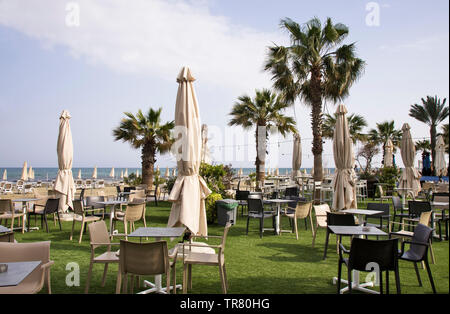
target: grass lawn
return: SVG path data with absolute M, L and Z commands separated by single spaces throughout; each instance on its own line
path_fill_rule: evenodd
M 311 247 L 312 235 L 310 225 L 306 231 L 304 222 L 299 220 L 299 241 L 293 233 L 283 233 L 280 237 L 266 231 L 263 238 L 259 238 L 258 221 L 253 218 L 250 222 L 249 234 L 245 236 L 246 224 L 246 217 L 238 217 L 236 224 L 230 230 L 227 241 L 225 254 L 230 294 L 336 294 L 336 287 L 332 282 L 332 278 L 337 276 L 338 260 L 335 243 L 335 236 L 331 234 L 327 260 L 322 260 L 324 247 L 325 229 L 319 229 L 315 247 Z M 73 241 L 68 241 L 72 222 L 63 222 L 63 231 L 50 222 L 50 232 L 37 230 L 23 234 L 18 232 L 14 235 L 19 242 L 51 241 L 51 259 L 56 262 L 51 269 L 52 292 L 59 294 L 84 292 L 90 257 L 89 236 L 87 232 L 80 245 L 77 241 L 81 224 L 77 223 Z M 449 241 L 434 241 L 433 246 L 437 263 L 430 266 L 438 293 L 449 293 Z M 193 289 L 189 293 L 200 294 L 221 294 L 221 287 L 218 267 L 193 265 Z M 412 263 L 400 261 L 400 276 L 402 293 L 418 294 L 433 293 L 425 270 L 420 268 L 423 287 L 419 287 Z M 95 264 L 89 293 L 108 294 L 114 293 L 118 265 L 109 265 L 106 287 L 100 285 L 103 269 L 103 265 Z M 170 210 L 170 203 L 160 202 L 158 208 L 150 203 L 147 209 L 147 226 L 158 227 L 166 226 Z M 66 265 L 72 262 L 78 263 L 80 270 L 80 286 L 66 286 L 66 277 L 72 269 L 66 270 Z M 223 227 L 214 225 L 209 225 L 209 235 L 222 235 Z M 177 283 L 182 283 L 182 264 L 178 261 L 177 272 Z M 392 273 L 390 279 L 390 292 L 395 294 L 395 281 Z M 289 229 L 288 219 L 282 218 L 282 229 Z M 174 246 L 180 239 L 172 241 L 168 239 L 170 247 Z M 272 224 L 269 218 L 266 222 L 268 228 Z M 361 273 L 362 280 L 369 273 Z M 349 245 L 349 240 L 345 239 L 344 244 Z M 346 274 L 346 269 L 343 265 L 343 274 Z M 123 224 L 118 223 L 119 231 Z M 117 237 L 114 242 L 120 242 Z M 46 293 L 45 287 L 41 293 Z

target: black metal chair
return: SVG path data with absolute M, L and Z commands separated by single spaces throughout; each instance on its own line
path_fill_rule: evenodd
M 403 206 L 401 198 L 397 196 L 392 196 L 393 212 L 393 221 L 395 222 L 397 217 L 401 218 L 399 222 L 402 223 L 403 219 L 408 217 L 409 215 L 407 211 Z M 399 227 L 399 231 L 401 227 L 401 225 L 400 224 Z
M 383 294 L 383 287 L 382 272 L 386 271 L 386 293 L 389 294 L 389 271 L 394 271 L 395 275 L 396 287 L 397 293 L 401 294 L 398 261 L 398 239 L 380 240 L 372 240 L 357 238 L 353 238 L 350 250 L 346 250 L 344 246 L 340 243 L 338 272 L 337 289 L 338 294 L 340 293 L 341 285 L 342 264 L 346 264 L 348 271 L 348 281 L 349 293 L 352 293 L 352 270 L 370 272 L 375 270 L 379 276 L 380 293 Z M 349 254 L 348 258 L 343 258 L 343 253 Z
M 449 236 L 448 230 L 449 224 L 449 215 L 446 214 L 445 211 L 444 207 L 441 207 L 441 213 L 437 213 L 437 215 L 435 215 L 436 221 L 438 223 L 439 231 L 439 238 L 442 242 L 442 228 L 441 224 L 444 224 L 445 228 L 445 240 L 448 240 Z M 432 195 L 431 200 L 433 202 L 449 202 L 449 193 L 447 192 L 437 192 Z M 435 210 L 439 210 L 439 208 L 435 208 Z M 448 211 L 448 206 L 446 208 Z
M 436 293 L 436 291 L 430 267 L 428 261 L 428 250 L 432 233 L 432 229 L 422 224 L 419 224 L 415 227 L 413 236 L 411 241 L 403 241 L 401 251 L 399 254 L 399 259 L 406 261 L 413 262 L 418 281 L 420 286 L 422 286 L 422 282 L 420 276 L 418 268 L 417 263 L 424 262 L 426 268 L 433 292 Z M 405 244 L 410 244 L 409 250 L 405 252 Z
M 356 226 L 355 220 L 353 215 L 349 214 L 335 213 L 327 212 L 327 225 L 326 233 L 325 246 L 323 259 L 325 260 L 326 258 L 328 248 L 329 236 L 330 234 L 334 234 L 334 233 L 328 226 Z M 340 243 L 343 236 L 339 236 L 338 243 Z
M 432 211 L 432 208 L 430 202 L 426 201 L 408 201 L 408 219 L 413 222 L 418 223 L 422 212 L 425 212 Z M 431 225 L 433 225 L 433 219 L 432 217 Z M 411 227 L 409 230 L 411 231 Z
M 274 231 L 275 231 L 275 220 L 276 212 L 272 211 L 265 211 L 262 196 L 258 195 L 254 195 L 250 194 L 247 201 L 248 203 L 248 211 L 247 222 L 246 233 L 248 236 L 249 222 L 251 218 L 259 219 L 259 223 L 260 235 L 261 239 L 263 237 L 264 225 L 264 219 L 272 218 L 273 222 L 272 223 Z
M 298 197 L 299 195 L 299 188 L 297 187 L 287 187 L 285 191 L 285 198 L 292 197 L 292 196 L 294 197 Z
M 237 190 L 235 199 L 239 201 L 239 205 L 237 205 L 241 207 L 241 218 L 244 214 L 244 207 L 247 207 L 247 201 L 249 194 L 250 196 L 250 191 Z
M 385 228 L 388 229 L 389 227 L 389 222 L 391 215 L 390 216 L 389 204 L 387 203 L 368 203 L 367 206 L 367 210 L 382 211 L 382 213 L 373 215 L 370 215 L 370 218 L 378 218 L 380 222 L 376 224 L 372 223 L 368 223 L 366 220 L 365 225 L 368 226 L 375 227 L 381 229 Z M 387 220 L 387 222 L 384 226 L 383 221 L 383 220 Z
M 29 231 L 30 227 L 30 216 L 41 216 L 41 228 L 43 228 L 43 225 L 45 221 L 46 230 L 47 234 L 49 231 L 47 217 L 47 215 L 52 214 L 56 215 L 58 219 L 60 230 L 62 230 L 60 218 L 58 208 L 59 210 L 59 202 L 60 200 L 56 198 L 49 198 L 46 203 L 44 208 L 42 209 L 38 209 L 34 205 L 33 210 L 28 212 L 27 214 L 28 228 Z

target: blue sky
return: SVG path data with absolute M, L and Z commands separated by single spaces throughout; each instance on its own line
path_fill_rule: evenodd
M 245 93 L 252 95 L 254 90 L 271 86 L 270 79 L 262 70 L 266 47 L 272 43 L 285 44 L 288 36 L 279 29 L 279 20 L 287 16 L 302 24 L 315 16 L 323 20 L 327 17 L 350 26 L 350 33 L 347 42 L 357 42 L 357 55 L 368 63 L 364 75 L 352 88 L 350 95 L 344 102 L 350 111 L 365 116 L 371 129 L 378 122 L 394 119 L 399 129 L 405 121 L 411 125 L 413 138 L 429 137 L 427 127 L 408 116 L 409 107 L 428 95 L 448 98 L 449 82 L 449 14 L 448 1 L 376 1 L 380 9 L 379 26 L 367 26 L 366 21 L 368 1 L 262 1 L 256 0 L 136 1 L 50 1 L 0 0 L 0 131 L 3 149 L 0 154 L 0 167 L 20 167 L 25 160 L 34 167 L 57 167 L 56 146 L 59 115 L 64 108 L 71 112 L 75 167 L 134 167 L 140 165 L 140 153 L 125 143 L 113 142 L 112 129 L 119 123 L 124 111 L 136 112 L 140 108 L 163 107 L 163 120 L 173 120 L 177 86 L 175 79 L 182 66 L 189 65 L 197 80 L 195 84 L 203 123 L 210 124 L 212 152 L 218 162 L 232 163 L 238 167 L 253 166 L 252 132 L 227 127 L 228 113 L 237 97 Z M 303 140 L 303 167 L 311 167 L 313 159 L 309 149 L 311 135 L 309 109 L 297 102 L 294 111 Z M 270 166 L 290 167 L 291 143 L 276 143 L 291 140 L 272 137 L 269 158 Z M 79 27 L 68 27 L 65 22 L 68 2 L 79 5 Z M 325 166 L 334 167 L 331 145 L 328 141 L 325 145 Z M 158 163 L 161 167 L 176 165 L 170 156 L 160 156 Z M 324 111 L 333 113 L 335 106 L 328 103 Z M 242 151 L 226 148 L 240 144 Z

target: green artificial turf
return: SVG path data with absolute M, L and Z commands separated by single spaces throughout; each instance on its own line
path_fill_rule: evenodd
M 309 222 L 307 231 L 303 220 L 299 220 L 299 237 L 297 241 L 294 233 L 283 233 L 280 237 L 267 230 L 261 240 L 259 236 L 258 220 L 254 219 L 250 221 L 249 235 L 245 235 L 246 227 L 246 217 L 241 217 L 239 212 L 237 222 L 230 230 L 226 245 L 225 256 L 230 294 L 336 294 L 336 288 L 331 279 L 336 276 L 338 267 L 335 236 L 331 234 L 327 259 L 323 261 L 325 230 L 320 228 L 315 245 L 312 249 L 312 234 Z M 52 292 L 60 294 L 71 293 L 84 293 L 90 257 L 89 234 L 84 235 L 82 243 L 78 244 L 80 224 L 77 223 L 73 241 L 69 241 L 72 222 L 62 222 L 62 232 L 50 222 L 50 232 L 47 233 L 41 229 L 25 233 L 16 232 L 15 237 L 20 242 L 51 241 L 51 259 L 56 262 L 51 269 Z M 449 241 L 433 241 L 433 246 L 437 263 L 430 265 L 438 293 L 449 293 Z M 218 267 L 194 265 L 192 273 L 193 287 L 191 294 L 211 294 L 222 293 Z M 432 292 L 425 269 L 419 268 L 424 286 L 419 288 L 412 263 L 400 261 L 400 276 L 402 293 L 410 293 L 423 294 Z M 114 293 L 117 273 L 117 265 L 110 264 L 105 288 L 100 285 L 103 272 L 103 265 L 95 264 L 89 293 L 108 294 Z M 147 208 L 147 226 L 156 227 L 166 227 L 171 205 L 166 202 L 160 202 L 158 208 L 150 203 Z M 65 269 L 70 262 L 76 262 L 80 268 L 80 286 L 70 286 L 66 285 L 66 277 L 73 269 Z M 209 226 L 209 235 L 221 235 L 224 228 L 215 224 Z M 182 283 L 182 266 L 179 260 L 177 268 L 177 283 Z M 395 284 L 394 275 L 390 275 L 390 292 L 395 294 Z M 282 218 L 282 229 L 289 229 L 289 222 L 287 218 Z M 170 248 L 182 239 L 173 240 L 167 239 Z M 266 222 L 267 229 L 272 226 L 269 218 Z M 361 273 L 361 279 L 366 278 L 367 273 Z M 343 243 L 348 246 L 350 242 L 346 238 Z M 217 244 L 217 240 L 210 239 L 210 243 Z M 118 223 L 120 231 L 124 224 Z M 346 275 L 346 269 L 343 265 L 343 274 Z M 46 293 L 45 287 L 41 293 Z M 359 208 L 364 208 L 363 203 Z

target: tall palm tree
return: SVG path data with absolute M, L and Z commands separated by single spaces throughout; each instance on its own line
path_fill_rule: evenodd
M 384 163 L 385 150 L 385 146 L 386 142 L 390 139 L 394 146 L 394 153 L 399 146 L 401 141 L 402 134 L 402 130 L 395 130 L 395 121 L 393 120 L 391 121 L 386 121 L 381 123 L 377 123 L 375 129 L 371 129 L 368 134 L 368 140 L 378 145 L 382 145 L 383 161 Z
M 436 97 L 427 96 L 427 99 L 421 98 L 422 105 L 415 104 L 411 106 L 410 110 L 409 115 L 417 120 L 426 124 L 430 127 L 431 146 L 432 164 L 432 169 L 434 169 L 435 153 L 436 144 L 437 128 L 440 123 L 449 117 L 449 107 L 445 106 L 446 98 L 443 99 L 442 104 L 440 99 Z
M 265 65 L 265 70 L 271 73 L 274 88 L 279 91 L 288 103 L 293 104 L 297 98 L 311 107 L 313 141 L 312 152 L 314 156 L 314 179 L 320 182 L 323 178 L 322 154 L 323 150 L 322 131 L 322 113 L 324 101 L 331 101 L 335 103 L 348 95 L 350 87 L 359 78 L 363 71 L 365 62 L 355 56 L 355 44 L 341 44 L 349 32 L 347 26 L 339 23 L 333 24 L 329 17 L 323 26 L 319 18 L 314 18 L 305 24 L 301 25 L 288 18 L 281 20 L 281 28 L 287 31 L 291 41 L 290 46 L 281 46 L 275 45 L 269 48 L 268 55 Z
M 136 115 L 125 111 L 126 118 L 122 119 L 119 126 L 113 130 L 113 135 L 116 141 L 121 140 L 124 142 L 129 142 L 134 149 L 141 149 L 142 167 L 142 183 L 147 185 L 149 188 L 153 185 L 154 167 L 156 160 L 156 154 L 168 152 L 174 140 L 171 136 L 171 132 L 174 127 L 174 121 L 161 124 L 161 114 L 162 108 L 155 110 L 150 108 L 146 115 L 139 109 Z
M 259 153 L 261 143 L 265 148 L 269 130 L 271 133 L 278 132 L 284 136 L 290 132 L 297 133 L 295 126 L 295 121 L 292 117 L 286 116 L 282 112 L 290 106 L 285 102 L 276 94 L 267 89 L 257 90 L 254 99 L 247 95 L 240 96 L 234 105 L 230 113 L 232 117 L 229 123 L 230 126 L 241 126 L 247 130 L 256 126 L 255 136 L 256 142 L 256 149 Z M 263 182 L 265 174 L 265 162 L 259 158 L 258 152 L 255 163 L 257 176 L 257 182 Z M 266 142 L 260 143 L 261 137 Z M 260 132 L 265 132 L 265 134 L 260 134 Z
M 351 114 L 347 116 L 349 131 L 352 138 L 354 145 L 358 141 L 362 142 L 366 140 L 367 136 L 362 133 L 363 128 L 367 126 L 367 122 L 364 117 L 357 114 Z M 328 114 L 325 114 L 323 123 L 322 128 L 322 137 L 332 139 L 334 135 L 334 133 L 337 116 L 336 114 L 332 115 Z

